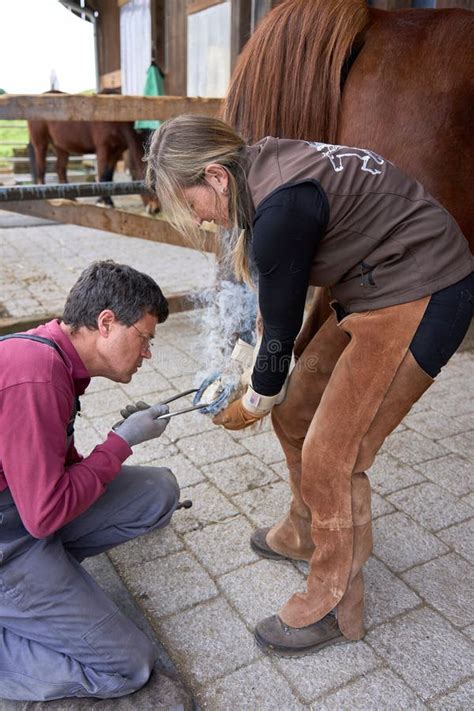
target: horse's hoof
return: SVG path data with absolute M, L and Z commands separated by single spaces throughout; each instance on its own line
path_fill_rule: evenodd
M 110 199 L 102 198 L 96 201 L 96 205 L 100 207 L 113 208 L 114 206 L 114 202 Z

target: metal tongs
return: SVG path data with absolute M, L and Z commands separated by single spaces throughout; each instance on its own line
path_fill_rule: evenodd
M 208 406 L 209 404 L 201 403 L 166 414 L 158 416 L 158 417 L 154 419 L 164 419 L 172 417 L 189 412 L 201 409 Z M 199 388 L 196 388 L 187 390 L 169 398 L 157 404 L 166 405 L 174 401 L 191 394 L 198 392 Z
M 201 404 L 196 404 L 192 406 L 179 410 L 158 416 L 154 419 L 165 419 L 189 412 L 202 409 L 209 406 L 203 403 Z M 190 389 L 173 396 L 161 402 L 156 403 L 162 405 L 166 405 L 174 401 L 191 394 L 198 392 L 199 388 Z M 124 422 L 124 418 L 113 425 L 112 429 L 114 430 Z M 139 408 L 142 409 L 148 409 L 146 408 Z M 150 405 L 146 406 L 150 408 Z

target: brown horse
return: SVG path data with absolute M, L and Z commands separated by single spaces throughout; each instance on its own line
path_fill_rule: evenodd
M 145 169 L 143 161 L 144 145 L 138 133 L 134 130 L 132 122 L 93 121 L 28 121 L 30 141 L 34 149 L 36 181 L 43 185 L 45 181 L 47 146 L 52 145 L 56 154 L 56 169 L 60 183 L 67 183 L 67 167 L 70 154 L 96 153 L 97 163 L 97 180 L 106 182 L 112 181 L 115 168 L 124 151 L 128 149 L 130 160 L 130 171 L 134 180 L 143 180 Z M 104 197 L 101 201 L 109 205 L 114 205 L 110 197 Z M 148 203 L 147 196 L 143 196 L 144 204 Z
M 365 0 L 286 0 L 266 16 L 244 49 L 232 77 L 224 111 L 224 118 L 238 129 L 250 143 L 266 135 L 369 148 L 381 154 L 421 182 L 456 217 L 474 252 L 474 205 L 471 192 L 474 181 L 474 12 L 459 9 L 383 11 L 368 7 Z

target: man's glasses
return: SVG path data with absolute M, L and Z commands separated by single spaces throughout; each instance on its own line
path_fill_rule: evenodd
M 143 349 L 145 353 L 151 353 L 151 350 L 153 346 L 153 336 L 151 336 L 141 332 L 134 324 L 130 325 L 136 330 L 140 337 L 143 343 Z

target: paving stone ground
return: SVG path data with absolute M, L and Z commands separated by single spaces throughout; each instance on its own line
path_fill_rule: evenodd
M 431 709 L 441 711 L 472 708 L 472 679 L 474 612 L 472 604 L 473 520 L 474 352 L 465 350 L 456 354 L 430 390 L 386 441 L 370 473 L 374 494 L 374 554 L 366 567 L 367 635 L 363 641 L 332 647 L 315 656 L 288 660 L 265 656 L 253 642 L 252 627 L 261 617 L 275 612 L 291 593 L 305 588 L 305 565 L 261 560 L 248 547 L 248 537 L 256 525 L 269 525 L 281 516 L 289 500 L 283 456 L 267 420 L 261 430 L 233 434 L 215 428 L 205 416 L 194 413 L 172 420 L 161 440 L 138 446 L 130 462 L 171 466 L 187 498 L 193 499 L 193 509 L 176 513 L 169 528 L 124 545 L 109 553 L 105 565 L 92 563 L 92 570 L 102 584 L 112 568 L 129 610 L 132 603 L 138 607 L 170 659 L 168 668 L 179 674 L 181 687 L 190 691 L 199 707 L 211 711 L 248 710 L 318 711 Z M 59 309 L 80 271 L 93 259 L 111 257 L 151 273 L 168 293 L 207 286 L 212 282 L 213 259 L 195 252 L 75 227 L 42 223 L 0 212 L 0 302 L 9 314 L 20 317 Z M 199 361 L 200 315 L 197 311 L 174 316 L 158 328 L 154 357 L 129 386 L 96 378 L 83 399 L 77 435 L 79 447 L 86 454 L 116 421 L 119 407 L 141 396 L 155 401 L 185 388 L 205 365 Z M 162 706 L 159 694 L 168 677 L 158 675 L 143 697 L 130 697 L 120 709 L 178 709 L 175 699 Z M 83 702 L 72 700 L 50 704 L 17 704 L 15 708 L 84 709 Z M 108 708 L 108 702 L 91 702 L 90 706 Z

